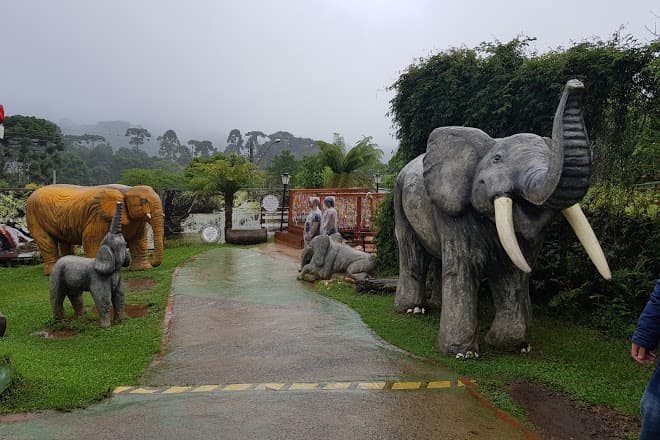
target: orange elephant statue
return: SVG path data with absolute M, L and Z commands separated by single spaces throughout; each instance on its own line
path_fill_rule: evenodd
M 95 257 L 101 242 L 109 230 L 117 202 L 122 202 L 126 208 L 122 216 L 122 232 L 130 250 L 132 262 L 129 270 L 145 270 L 161 264 L 164 252 L 163 246 L 164 218 L 161 200 L 157 193 L 149 186 L 137 186 L 133 187 L 115 184 L 96 186 L 81 186 L 57 184 L 43 187 L 33 192 L 27 200 L 26 215 L 27 225 L 40 251 L 44 261 L 44 274 L 49 275 L 56 261 L 61 256 L 73 254 L 76 246 L 82 244 L 87 256 Z M 149 262 L 147 244 L 147 222 L 152 226 L 154 238 L 154 258 Z

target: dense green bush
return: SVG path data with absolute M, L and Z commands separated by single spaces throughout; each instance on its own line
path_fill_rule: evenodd
M 393 193 L 389 193 L 385 197 L 383 202 L 378 210 L 375 223 L 379 225 L 374 238 L 376 247 L 378 251 L 376 255 L 376 263 L 378 271 L 381 275 L 392 275 L 398 273 L 398 250 L 395 237 L 394 223 L 394 216 Z
M 641 191 L 637 189 L 610 185 L 598 185 L 591 189 L 583 204 L 583 208 L 600 241 L 612 271 L 612 280 L 608 282 L 600 277 L 570 228 L 563 218 L 559 218 L 547 228 L 548 233 L 541 255 L 534 268 L 531 293 L 533 302 L 542 307 L 545 312 L 571 318 L 591 326 L 621 335 L 629 334 L 646 302 L 660 270 L 660 218 L 655 200 L 660 196 L 657 191 Z

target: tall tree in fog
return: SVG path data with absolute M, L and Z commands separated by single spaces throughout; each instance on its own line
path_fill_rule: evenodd
M 145 143 L 145 138 L 151 138 L 149 131 L 143 128 L 137 128 L 128 128 L 126 132 L 125 136 L 130 136 L 129 144 L 134 145 L 135 150 L 139 150 L 140 146 Z
M 233 153 L 236 154 L 241 154 L 243 147 L 243 139 L 240 130 L 236 129 L 232 129 L 229 134 L 227 140 L 227 146 L 224 153 L 229 154 Z
M 171 161 L 175 161 L 178 157 L 181 149 L 181 144 L 175 131 L 170 129 L 156 139 L 160 142 L 159 155 L 161 157 L 167 159 Z
M 201 141 L 195 140 L 189 140 L 187 144 L 191 146 L 192 152 L 192 157 L 210 157 L 216 150 L 211 141 L 205 140 Z

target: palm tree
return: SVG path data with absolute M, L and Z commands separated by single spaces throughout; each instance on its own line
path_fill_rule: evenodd
M 325 186 L 334 188 L 349 187 L 366 183 L 371 181 L 370 169 L 379 165 L 383 153 L 372 140 L 372 137 L 366 136 L 356 143 L 356 145 L 347 152 L 342 137 L 335 134 L 334 144 L 321 141 L 316 142 L 320 149 L 320 162 L 325 167 L 324 174 Z

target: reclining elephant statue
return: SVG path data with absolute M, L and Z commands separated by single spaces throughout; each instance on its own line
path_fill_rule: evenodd
M 395 298 L 395 310 L 400 313 L 425 306 L 425 281 L 430 264 L 437 264 L 433 272 L 441 276 L 441 282 L 435 282 L 433 296 L 441 296 L 441 313 L 438 346 L 445 354 L 458 357 L 477 357 L 479 352 L 477 336 L 477 296 L 481 280 L 487 279 L 494 301 L 495 317 L 485 338 L 487 344 L 502 349 L 528 351 L 532 311 L 529 294 L 530 262 L 534 264 L 542 244 L 544 227 L 560 212 L 566 217 L 601 275 L 608 280 L 612 277 L 597 239 L 578 204 L 588 189 L 591 161 L 591 152 L 583 119 L 581 103 L 584 86 L 579 80 L 569 80 L 566 85 L 555 115 L 551 140 L 529 133 L 494 139 L 476 128 L 458 127 L 440 127 L 430 133 L 426 152 L 405 166 L 397 177 L 394 199 L 396 236 L 399 248 L 399 276 Z
M 100 326 L 104 328 L 110 327 L 110 304 L 114 310 L 114 322 L 121 322 L 124 318 L 124 293 L 121 281 L 120 267 L 126 267 L 132 262 L 122 232 L 121 218 L 122 204 L 118 201 L 109 232 L 105 235 L 96 254 L 95 258 L 88 258 L 71 255 L 64 256 L 57 261 L 53 267 L 49 282 L 50 298 L 55 317 L 60 320 L 64 319 L 63 298 L 68 297 L 73 307 L 76 318 L 83 313 L 83 300 L 82 295 L 85 290 L 91 292 L 100 321 Z
M 366 277 L 367 273 L 372 271 L 376 265 L 373 256 L 369 254 L 355 249 L 343 243 L 340 233 L 331 235 L 321 235 L 313 238 L 307 248 L 305 248 L 301 256 L 301 269 L 300 278 L 309 273 L 314 275 L 320 279 L 326 280 L 331 278 L 333 273 L 346 273 L 346 275 L 353 278 L 362 279 Z
M 139 186 L 131 187 L 123 185 L 79 186 L 58 184 L 45 186 L 33 192 L 27 200 L 26 217 L 28 227 L 40 251 L 44 261 L 44 274 L 48 275 L 58 258 L 63 255 L 71 255 L 76 245 L 82 244 L 87 256 L 94 257 L 109 227 L 117 202 L 123 202 L 126 212 L 122 215 L 123 233 L 130 249 L 132 260 L 130 270 L 145 270 L 161 264 L 163 256 L 163 210 L 160 198 L 150 186 Z M 151 224 L 154 237 L 154 255 L 150 262 L 147 256 L 147 223 Z

